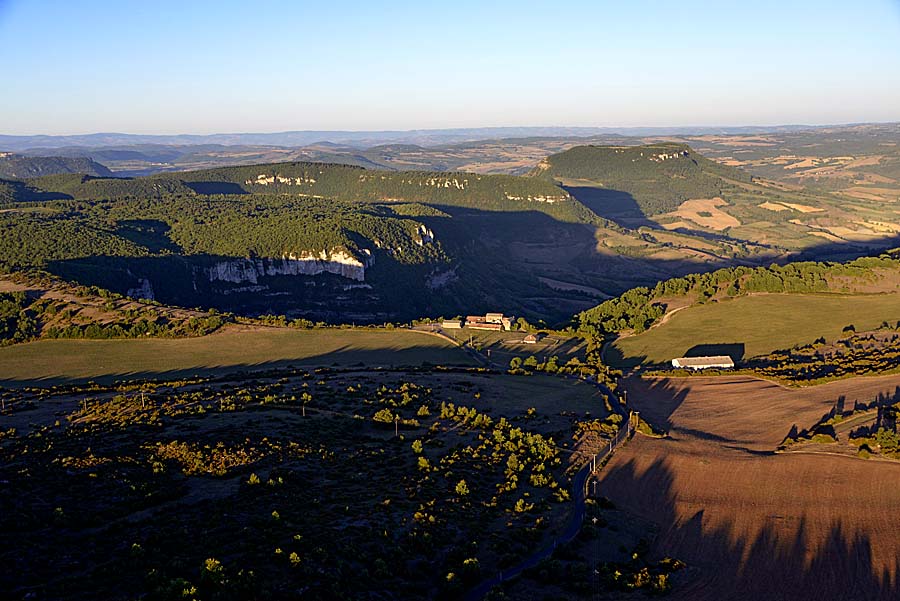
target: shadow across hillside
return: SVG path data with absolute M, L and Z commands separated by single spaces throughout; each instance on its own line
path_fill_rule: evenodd
M 660 225 L 648 219 L 646 215 L 632 195 L 628 192 L 612 189 L 587 186 L 560 186 L 567 192 L 598 215 L 622 227 L 633 229 L 644 227 L 652 229 L 662 229 Z
M 223 181 L 202 181 L 198 182 L 184 182 L 184 185 L 199 194 L 210 195 L 245 195 L 250 194 L 242 186 L 236 183 Z
M 181 247 L 172 240 L 169 235 L 171 228 L 166 222 L 155 219 L 132 219 L 117 222 L 115 233 L 123 238 L 146 248 L 151 252 L 157 253 L 163 251 L 175 253 L 181 252 Z
M 721 505 L 732 491 L 717 489 L 716 470 L 738 469 L 745 464 L 750 478 L 784 469 L 783 457 L 768 449 L 713 431 L 698 430 L 697 410 L 713 413 L 717 409 L 692 407 L 684 423 L 673 424 L 673 416 L 686 401 L 693 378 L 628 378 L 623 381 L 629 405 L 653 426 L 669 432 L 668 439 L 638 439 L 601 473 L 600 493 L 614 502 L 617 508 L 658 524 L 659 534 L 650 544 L 650 562 L 672 557 L 687 562 L 687 570 L 675 574 L 671 598 L 689 600 L 741 600 L 776 599 L 819 600 L 824 599 L 887 600 L 900 598 L 900 558 L 889 553 L 883 543 L 894 539 L 879 512 L 891 512 L 883 499 L 868 508 L 840 505 L 840 491 L 829 480 L 830 468 L 815 462 L 794 466 L 800 474 L 810 469 L 822 471 L 821 487 L 828 487 L 828 502 L 841 506 L 840 512 L 823 505 L 822 513 L 795 510 L 793 497 L 782 488 L 793 484 L 789 471 L 780 473 L 787 480 L 752 483 L 760 489 L 757 501 L 751 486 L 735 492 L 735 502 L 746 503 L 747 513 Z M 900 396 L 900 387 L 878 393 L 870 402 L 860 398 L 852 399 L 853 408 L 884 406 Z M 731 393 L 728 388 L 752 378 L 737 376 L 726 378 L 701 378 L 705 390 L 721 388 L 723 396 Z M 892 465 L 862 463 L 859 469 L 884 469 L 886 477 L 896 473 Z M 851 411 L 851 401 L 844 395 L 834 400 L 835 411 Z M 695 478 L 707 478 L 710 486 L 698 495 Z M 765 486 L 782 486 L 769 495 Z M 816 508 L 807 496 L 805 508 Z M 872 520 L 866 519 L 864 511 L 872 511 Z M 763 467 L 771 460 L 772 471 Z
M 900 557 L 875 557 L 878 550 L 869 533 L 850 529 L 840 518 L 833 519 L 824 539 L 813 538 L 809 524 L 811 518 L 803 514 L 796 520 L 788 516 L 774 515 L 747 531 L 741 529 L 748 525 L 737 517 L 712 526 L 702 505 L 686 520 L 676 510 L 678 495 L 676 477 L 665 459 L 658 459 L 645 468 L 635 460 L 619 465 L 613 465 L 603 477 L 601 488 L 618 508 L 656 522 L 660 528 L 660 536 L 651 543 L 650 560 L 657 561 L 669 556 L 685 561 L 689 568 L 675 575 L 671 599 L 722 599 L 756 601 L 760 599 L 783 599 L 818 601 L 825 599 L 884 601 L 900 598 Z

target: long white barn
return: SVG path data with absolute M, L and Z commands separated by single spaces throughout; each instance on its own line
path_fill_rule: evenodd
M 735 365 L 733 359 L 729 356 L 705 356 L 703 357 L 687 357 L 677 358 L 672 360 L 672 366 L 676 368 L 684 368 L 697 370 L 711 368 L 734 368 Z

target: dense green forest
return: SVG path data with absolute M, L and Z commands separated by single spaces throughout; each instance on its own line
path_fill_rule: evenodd
M 546 317 L 544 305 L 553 301 L 527 300 L 543 285 L 505 248 L 529 237 L 539 240 L 591 239 L 585 225 L 606 223 L 554 184 L 523 177 L 417 172 L 379 172 L 341 165 L 289 163 L 227 168 L 135 178 L 105 178 L 74 174 L 57 174 L 21 181 L 7 179 L 0 220 L 0 269 L 43 269 L 81 284 L 96 285 L 121 293 L 152 294 L 157 300 L 183 306 L 215 306 L 223 310 L 270 313 L 330 320 L 349 315 L 362 321 L 458 313 L 463 305 L 473 310 L 514 309 L 532 317 Z M 313 282 L 291 281 L 280 262 L 283 257 L 314 254 L 326 258 L 341 251 L 365 266 L 365 284 L 348 294 L 347 281 L 324 272 Z M 566 319 L 565 308 L 557 307 L 554 319 Z
M 530 173 L 534 178 L 549 181 L 560 181 L 566 185 L 577 186 L 587 185 L 630 194 L 645 215 L 655 215 L 675 210 L 683 201 L 694 198 L 709 198 L 720 196 L 736 186 L 728 181 L 750 182 L 750 176 L 740 170 L 722 165 L 705 158 L 683 144 L 662 143 L 630 147 L 600 146 L 579 146 L 549 157 Z
M 895 279 L 900 272 L 900 255 L 895 252 L 876 257 L 865 257 L 843 263 L 800 262 L 756 268 L 741 266 L 722 269 L 707 273 L 689 275 L 660 282 L 653 288 L 642 287 L 636 288 L 579 314 L 576 318 L 580 332 L 596 340 L 600 340 L 619 331 L 632 329 L 638 332 L 645 330 L 664 314 L 667 300 L 679 297 L 687 297 L 691 303 L 703 303 L 715 298 L 730 297 L 757 292 L 778 293 L 850 293 L 863 286 L 877 283 L 890 275 Z
M 9 181 L 0 190 L 0 203 L 24 202 L 55 197 L 79 200 L 102 200 L 132 198 L 161 198 L 170 196 L 272 194 L 360 203 L 419 203 L 474 208 L 487 211 L 540 211 L 566 222 L 603 222 L 596 215 L 551 182 L 529 178 L 505 175 L 486 175 L 456 172 L 412 172 L 370 171 L 354 166 L 317 163 L 293 162 L 221 168 L 135 178 L 96 177 L 82 174 L 59 174 L 29 179 L 26 183 Z
M 56 201 L 45 204 L 46 212 L 7 212 L 0 215 L 0 264 L 9 269 L 46 266 L 50 261 L 96 256 L 145 257 L 153 254 L 216 255 L 231 257 L 277 257 L 303 251 L 342 248 L 357 254 L 363 247 L 391 249 L 394 260 L 403 263 L 416 263 L 444 259 L 438 243 L 420 246 L 415 242 L 420 224 L 379 205 L 360 207 L 341 202 L 270 195 L 259 195 L 231 197 L 219 195 L 206 197 L 176 196 L 161 198 L 96 201 Z
M 31 303 L 27 296 L 24 292 L 11 292 L 7 293 L 0 293 L 0 346 L 24 341 L 29 339 L 37 333 L 37 322 L 33 315 L 29 314 L 28 308 Z

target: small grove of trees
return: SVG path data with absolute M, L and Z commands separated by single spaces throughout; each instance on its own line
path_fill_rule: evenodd
M 618 372 L 612 374 L 606 366 L 581 361 L 578 357 L 572 357 L 562 365 L 558 356 L 554 355 L 541 362 L 532 354 L 524 359 L 515 356 L 509 362 L 509 372 L 515 374 L 526 374 L 536 372 L 543 372 L 551 374 L 570 374 L 582 377 L 593 376 L 599 379 L 612 382 Z
M 158 322 L 145 319 L 140 319 L 132 323 L 123 322 L 107 323 L 73 324 L 66 326 L 54 326 L 47 329 L 45 337 L 52 338 L 97 339 L 153 337 L 202 336 L 213 332 L 223 326 L 226 320 L 217 315 L 212 315 L 207 317 L 198 317 L 194 316 L 184 321 Z
M 35 336 L 38 330 L 37 321 L 32 313 L 27 310 L 30 303 L 27 295 L 23 292 L 11 292 L 7 293 L 0 293 L 0 346 L 25 341 Z

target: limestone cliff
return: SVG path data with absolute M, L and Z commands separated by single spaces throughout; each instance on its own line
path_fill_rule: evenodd
M 361 282 L 365 280 L 365 270 L 372 262 L 371 251 L 363 249 L 364 261 L 341 249 L 332 249 L 332 251 L 304 251 L 296 255 L 291 253 L 279 258 L 250 258 L 219 261 L 208 267 L 204 268 L 204 272 L 210 282 L 220 281 L 238 284 L 250 283 L 256 284 L 261 277 L 272 276 L 318 275 L 324 273 L 330 273 Z

